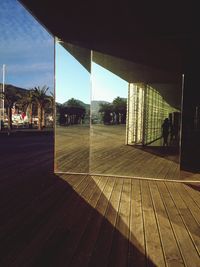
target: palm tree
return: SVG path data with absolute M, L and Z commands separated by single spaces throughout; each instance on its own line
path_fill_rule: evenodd
M 5 87 L 5 91 L 4 93 L 2 92 L 0 93 L 0 97 L 4 99 L 5 103 L 5 107 L 7 108 L 8 120 L 8 131 L 11 131 L 12 129 L 12 109 L 15 104 L 21 99 L 21 95 L 17 92 L 17 90 L 14 86 L 10 85 L 6 85 Z
M 38 87 L 34 87 L 33 92 L 33 98 L 36 103 L 37 103 L 38 115 L 38 129 L 41 130 L 43 125 L 44 127 L 45 125 L 45 107 L 46 105 L 49 101 L 49 96 L 46 95 L 46 94 L 49 89 L 47 86 L 43 86 L 41 89 L 38 85 Z
M 55 98 L 54 93 L 50 92 L 49 100 L 50 102 L 50 108 L 52 113 L 53 121 L 54 121 L 55 114 L 54 110 L 55 112 Z

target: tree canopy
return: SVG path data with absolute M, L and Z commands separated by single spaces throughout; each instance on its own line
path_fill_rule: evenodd
M 112 102 L 113 103 L 108 103 L 100 104 L 100 107 L 99 112 L 102 113 L 102 117 L 104 125 L 105 124 L 124 124 L 126 123 L 126 119 L 127 103 L 126 99 L 120 97 L 116 97 Z

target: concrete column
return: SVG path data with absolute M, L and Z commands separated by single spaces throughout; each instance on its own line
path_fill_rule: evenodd
M 180 166 L 182 170 L 198 172 L 200 171 L 200 95 L 200 67 L 199 69 L 200 63 L 200 59 L 198 50 L 197 49 L 190 52 L 187 56 L 187 60 L 185 65 L 184 82 L 183 96 L 182 109 L 182 122 L 181 145 L 181 149 Z

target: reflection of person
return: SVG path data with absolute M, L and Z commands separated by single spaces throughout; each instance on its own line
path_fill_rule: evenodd
M 168 146 L 168 142 L 169 128 L 169 119 L 167 118 L 166 117 L 162 125 L 162 132 L 163 142 L 163 146 Z

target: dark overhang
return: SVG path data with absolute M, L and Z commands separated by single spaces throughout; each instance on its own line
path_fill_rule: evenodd
M 55 1 L 39 0 L 19 0 L 39 21 L 50 33 L 67 43 L 70 43 L 91 50 L 97 51 L 96 55 L 94 60 L 128 81 L 137 80 L 139 76 L 143 75 L 143 81 L 156 84 L 167 84 L 167 89 L 172 84 L 170 92 L 173 92 L 175 98 L 180 104 L 181 91 L 180 78 L 187 68 L 190 57 L 199 52 L 199 35 L 198 8 L 194 4 L 189 4 L 186 2 L 168 1 L 164 2 L 162 1 L 156 2 L 148 1 L 144 2 L 140 1 L 108 1 L 103 0 L 99 1 L 85 1 L 77 0 L 71 1 L 59 0 Z M 106 54 L 110 56 L 110 63 L 106 62 L 102 54 Z M 119 66 L 119 62 L 124 63 L 123 68 Z M 129 66 L 136 67 L 128 70 Z M 117 58 L 118 63 L 114 62 Z

